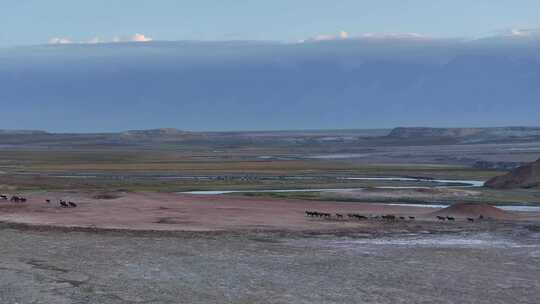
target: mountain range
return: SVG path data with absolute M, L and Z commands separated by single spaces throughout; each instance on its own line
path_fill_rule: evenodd
M 324 146 L 330 145 L 337 149 L 363 146 L 392 145 L 423 145 L 446 144 L 501 143 L 521 143 L 540 142 L 540 127 L 503 127 L 481 128 L 455 128 L 400 127 L 392 129 L 357 129 L 323 130 L 261 131 L 213 132 L 188 131 L 171 128 L 140 130 L 132 130 L 120 132 L 85 133 L 57 133 L 35 130 L 0 130 L 0 147 L 9 148 L 21 147 L 36 148 L 63 147 L 75 148 L 94 147 L 162 147 L 166 145 L 182 148 L 188 145 L 225 147 L 254 146 L 261 147 L 276 146 L 297 147 Z M 492 164 L 478 164 L 485 167 Z
M 422 125 L 442 127 L 471 126 L 537 125 L 540 114 L 540 39 L 511 37 L 474 40 L 402 38 L 373 38 L 330 41 L 308 41 L 297 43 L 238 41 L 204 42 L 199 41 L 49 45 L 0 49 L 0 104 L 3 118 L 0 127 L 18 129 L 45 129 L 60 132 L 102 132 L 110 130 L 149 129 L 164 126 L 194 130 L 249 130 L 385 128 Z

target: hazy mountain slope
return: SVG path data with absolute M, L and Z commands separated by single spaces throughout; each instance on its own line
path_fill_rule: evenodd
M 532 42 L 520 45 L 481 42 L 467 43 L 452 41 L 412 41 L 395 39 L 344 41 L 292 44 L 244 42 L 159 42 L 144 44 L 114 44 L 47 46 L 0 50 L 0 99 L 5 117 L 18 117 L 4 121 L 4 127 L 83 131 L 139 129 L 172 126 L 184 129 L 215 130 L 256 129 L 355 128 L 424 125 L 446 126 L 527 125 L 537 124 L 540 113 L 540 63 L 537 51 L 540 43 Z
M 458 142 L 464 143 L 469 142 L 492 142 L 501 140 L 506 141 L 518 140 L 522 141 L 531 140 L 540 140 L 540 127 L 502 127 L 480 128 L 441 128 L 419 127 L 399 127 L 393 129 L 388 135 L 389 138 L 398 139 L 420 139 L 441 138 L 454 139 Z
M 496 177 L 486 182 L 486 186 L 492 188 L 498 189 L 515 188 L 527 188 L 540 187 L 540 159 L 535 162 L 527 164 L 514 170 L 507 174 L 502 176 Z
M 100 147 L 153 146 L 158 149 L 162 144 L 180 147 L 190 144 L 200 145 L 237 146 L 245 145 L 250 146 L 282 146 L 286 147 L 299 146 L 321 145 L 331 147 L 337 150 L 342 149 L 386 145 L 424 145 L 447 144 L 480 143 L 528 143 L 540 141 L 540 127 L 475 128 L 406 128 L 400 127 L 392 130 L 386 129 L 315 130 L 279 131 L 247 131 L 225 132 L 199 132 L 187 131 L 169 128 L 142 130 L 133 130 L 122 132 L 94 133 L 50 133 L 43 131 L 5 130 L 0 129 L 0 147 L 13 147 L 22 146 L 38 148 L 53 147 Z M 489 169 L 493 166 L 498 167 L 513 166 L 517 164 L 497 163 L 480 163 L 477 167 L 484 167 Z

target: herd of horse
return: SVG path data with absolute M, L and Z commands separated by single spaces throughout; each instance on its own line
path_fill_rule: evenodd
M 7 201 L 15 203 L 26 203 L 28 199 L 21 196 L 19 196 L 15 195 L 10 197 L 6 195 L 0 195 L 0 201 Z M 59 200 L 59 206 L 62 208 L 74 208 L 79 206 L 75 203 L 71 201 Z M 49 204 L 52 202 L 50 199 L 46 199 L 46 203 Z
M 340 220 L 345 219 L 345 215 L 349 220 L 380 220 L 387 221 L 410 220 L 414 220 L 417 218 L 414 216 L 397 216 L 392 214 L 382 215 L 375 215 L 377 216 L 369 215 L 365 215 L 353 213 L 344 214 L 338 213 L 333 214 L 324 212 L 312 211 L 305 211 L 306 217 L 314 218 L 329 219 L 336 219 Z M 440 221 L 455 221 L 457 218 L 450 216 L 435 216 Z M 483 220 L 485 216 L 481 215 L 477 218 L 468 217 L 467 220 L 469 222 L 475 222 L 475 220 Z
M 447 216 L 436 216 L 436 218 L 440 221 L 454 221 L 456 220 L 455 217 Z M 470 222 L 475 222 L 475 220 L 483 220 L 484 218 L 484 216 L 480 214 L 478 218 L 468 217 L 467 216 L 467 221 Z
M 334 218 L 335 219 L 345 219 L 345 215 L 350 220 L 382 220 L 386 221 L 409 220 L 415 220 L 415 216 L 407 216 L 409 217 L 402 216 L 398 216 L 390 214 L 384 215 L 369 216 L 353 213 L 344 214 L 338 213 L 333 214 L 315 211 L 305 211 L 305 215 L 308 217 L 317 218 L 330 219 Z
M 23 203 L 27 202 L 27 199 L 23 197 L 19 196 L 11 196 L 11 198 L 6 195 L 0 195 L 0 200 L 4 201 L 8 201 L 16 203 Z

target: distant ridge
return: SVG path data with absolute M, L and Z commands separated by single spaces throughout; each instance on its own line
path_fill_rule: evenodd
M 527 164 L 516 169 L 505 175 L 492 178 L 486 182 L 485 186 L 490 188 L 499 189 L 524 188 L 540 188 L 540 158 L 538 160 L 532 163 Z
M 40 130 L 12 130 L 0 129 L 0 135 L 36 135 L 51 134 L 47 132 Z
M 462 137 L 471 136 L 477 134 L 481 132 L 486 129 L 478 128 L 441 128 L 419 127 L 399 127 L 393 129 L 388 136 L 394 138 L 402 138 L 400 139 L 423 137 Z
M 399 127 L 394 129 L 389 133 L 388 137 L 395 139 L 415 139 L 438 138 L 454 139 L 464 141 L 488 141 L 501 139 L 524 138 L 540 138 L 540 127 L 497 127 L 475 128 L 441 128 L 419 127 Z
M 159 128 L 159 129 L 137 130 L 129 130 L 121 133 L 121 135 L 126 136 L 176 136 L 180 135 L 191 134 L 192 132 L 185 131 L 173 128 Z

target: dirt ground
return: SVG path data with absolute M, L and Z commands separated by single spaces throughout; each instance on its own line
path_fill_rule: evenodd
M 3 225 L 0 229 L 0 304 L 85 303 L 115 304 L 150 303 L 425 303 L 537 303 L 540 296 L 540 226 L 494 223 L 471 231 L 453 228 L 446 231 L 431 231 L 428 226 L 417 232 L 402 225 L 399 231 L 386 235 L 376 235 L 369 233 L 326 234 L 251 232 L 239 233 L 225 232 L 217 233 L 201 232 L 193 234 L 179 232 L 175 235 L 164 235 L 157 232 L 147 235 L 126 234 L 122 232 L 98 233 L 22 230 Z
M 387 214 L 412 215 L 420 218 L 434 210 L 430 208 L 391 206 L 369 203 L 325 202 L 264 198 L 258 198 L 227 196 L 203 196 L 180 194 L 154 193 L 126 193 L 116 199 L 95 199 L 90 195 L 58 192 L 60 193 L 37 193 L 27 195 L 29 202 L 22 204 L 0 202 L 0 221 L 51 226 L 120 229 L 153 230 L 205 231 L 226 230 L 329 230 L 354 228 L 371 224 L 357 221 L 337 220 L 323 220 L 306 218 L 304 212 L 308 210 L 330 213 L 355 213 L 379 215 Z M 71 200 L 79 205 L 75 208 L 59 208 L 58 199 Z M 46 199 L 51 199 L 51 204 L 45 203 Z

